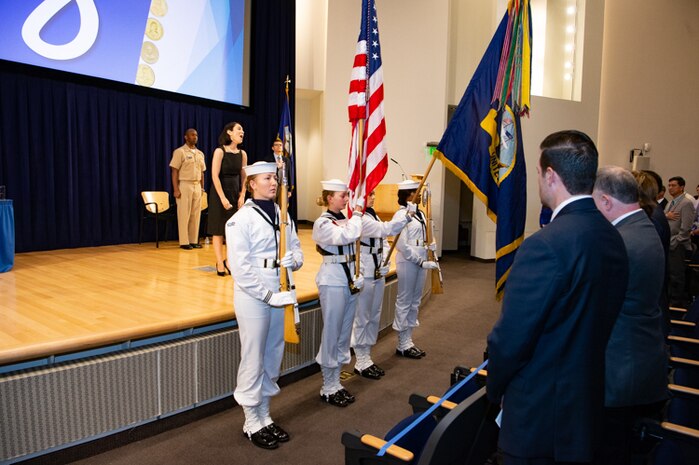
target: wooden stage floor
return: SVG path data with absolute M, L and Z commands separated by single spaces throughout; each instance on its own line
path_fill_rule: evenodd
M 59 250 L 16 254 L 14 270 L 0 275 L 0 365 L 4 365 L 169 333 L 230 320 L 234 317 L 233 300 L 233 282 L 230 276 L 220 277 L 216 275 L 214 253 L 211 245 L 188 251 L 179 248 L 177 241 L 160 242 L 160 249 L 149 243 Z M 300 303 L 318 299 L 315 277 L 322 258 L 316 253 L 310 229 L 301 229 L 299 233 L 305 257 L 304 267 L 294 274 Z

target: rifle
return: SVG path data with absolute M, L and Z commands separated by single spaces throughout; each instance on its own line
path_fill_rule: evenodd
M 430 172 L 437 158 L 433 156 L 429 163 L 425 173 L 422 178 L 418 187 L 415 193 L 411 197 L 410 201 L 414 202 L 423 187 Z M 387 254 L 384 261 L 383 266 L 387 266 L 390 260 L 390 258 L 396 246 L 401 233 L 399 232 L 395 237 Z
M 427 183 L 423 191 L 422 198 L 422 202 L 426 210 L 426 231 L 427 245 L 432 244 L 434 237 L 434 222 L 432 218 L 431 193 L 429 183 Z M 428 260 L 433 261 L 437 264 L 438 268 L 431 270 L 431 274 L 432 294 L 443 294 L 444 290 L 441 269 L 439 266 L 439 261 L 436 253 L 428 248 Z
M 281 291 L 291 291 L 294 295 L 295 303 L 284 307 L 284 338 L 285 342 L 297 344 L 300 342 L 299 333 L 300 320 L 295 288 L 292 271 L 280 266 L 280 285 Z M 286 163 L 284 163 L 281 169 L 282 176 L 281 183 L 281 191 L 279 196 L 280 212 L 280 219 L 279 226 L 280 230 L 279 251 L 280 260 L 286 253 L 287 245 L 287 227 L 292 226 L 287 223 L 288 219 L 288 182 L 286 172 Z

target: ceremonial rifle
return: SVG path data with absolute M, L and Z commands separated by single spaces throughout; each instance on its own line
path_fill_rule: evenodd
M 418 196 L 425 183 L 428 176 L 437 158 L 433 156 L 414 194 L 410 197 L 410 202 L 414 202 Z M 402 231 L 395 236 L 387 255 L 386 255 L 383 266 L 387 266 L 390 260 L 390 258 L 397 244 L 399 238 Z
M 438 268 L 431 270 L 431 276 L 432 294 L 443 294 L 443 282 L 441 270 L 436 252 L 432 250 L 429 247 L 434 241 L 434 222 L 432 216 L 431 193 L 430 187 L 428 182 L 423 190 L 422 197 L 422 202 L 426 210 L 426 235 L 428 247 L 427 254 L 428 252 L 428 260 L 433 261 L 437 264 Z

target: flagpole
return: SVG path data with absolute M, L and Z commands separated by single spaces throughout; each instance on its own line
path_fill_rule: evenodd
M 358 122 L 358 137 L 359 141 L 358 146 L 358 157 L 360 168 L 359 184 L 360 188 L 360 196 L 362 189 L 362 184 L 365 191 L 366 187 L 366 181 L 364 178 L 363 147 L 364 119 L 360 119 Z M 355 246 L 355 278 L 358 278 L 360 274 L 361 256 L 360 258 L 361 248 L 361 236 L 357 240 Z M 360 197 L 364 197 L 363 201 L 366 202 L 366 195 Z
M 282 175 L 279 198 L 280 216 L 279 227 L 280 231 L 279 246 L 279 259 L 283 258 L 287 250 L 287 228 L 292 226 L 287 224 L 288 212 L 288 183 L 286 161 L 284 160 L 281 173 Z M 300 343 L 298 320 L 298 303 L 284 306 L 284 338 L 285 342 L 297 344 Z M 291 270 L 282 267 L 279 274 L 280 278 L 280 291 L 295 291 L 295 287 L 293 281 L 293 275 Z M 288 101 L 289 76 L 287 75 L 285 82 L 285 90 L 287 101 Z M 287 138 L 283 134 L 282 138 Z
M 414 202 L 424 185 L 430 173 L 432 168 L 436 161 L 436 157 L 433 155 L 431 160 L 414 194 L 410 197 L 410 202 Z M 387 255 L 386 256 L 383 266 L 387 266 L 390 260 L 390 258 L 396 246 L 400 236 L 402 229 L 395 237 Z

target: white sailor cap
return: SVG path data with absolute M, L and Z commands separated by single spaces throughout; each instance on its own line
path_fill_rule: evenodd
M 338 179 L 331 179 L 329 180 L 321 181 L 322 186 L 323 190 L 337 192 L 344 192 L 348 190 L 348 187 L 346 183 Z
M 245 172 L 246 176 L 252 176 L 265 173 L 277 173 L 277 165 L 273 162 L 269 162 L 259 161 L 245 167 Z
M 420 183 L 416 181 L 410 180 L 405 180 L 397 184 L 398 188 L 398 190 L 416 190 L 419 186 Z

